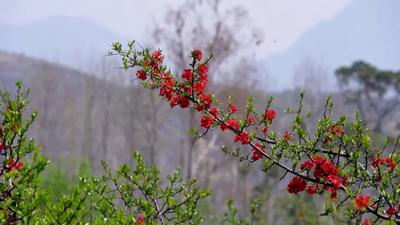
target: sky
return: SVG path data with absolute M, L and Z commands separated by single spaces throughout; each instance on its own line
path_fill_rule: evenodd
M 0 0 L 0 23 L 11 24 L 27 24 L 37 20 L 55 16 L 62 16 L 83 17 L 94 21 L 110 30 L 127 37 L 142 37 L 149 27 L 158 21 L 161 21 L 168 7 L 177 7 L 183 0 L 148 0 L 144 1 L 140 0 Z M 250 20 L 251 24 L 261 30 L 264 35 L 264 41 L 258 50 L 260 57 L 265 57 L 271 54 L 283 52 L 293 45 L 298 38 L 305 32 L 320 23 L 330 20 L 341 10 L 355 0 L 225 0 L 232 4 L 236 4 L 241 5 L 249 11 Z

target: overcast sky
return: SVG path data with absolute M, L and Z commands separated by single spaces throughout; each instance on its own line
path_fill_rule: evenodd
M 162 19 L 162 17 L 167 7 L 173 7 L 185 0 L 70 0 L 0 0 L 0 23 L 13 24 L 22 24 L 29 23 L 36 20 L 53 16 L 65 16 L 84 17 L 92 20 L 120 34 L 130 38 L 133 37 L 142 36 L 148 26 Z M 260 50 L 264 55 L 284 51 L 294 43 L 303 33 L 317 24 L 331 19 L 341 10 L 353 0 L 227 0 L 244 6 L 249 10 L 251 21 L 254 25 L 262 30 L 265 36 L 265 41 Z

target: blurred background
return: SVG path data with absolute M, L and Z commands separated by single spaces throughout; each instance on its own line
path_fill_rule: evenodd
M 292 118 L 282 112 L 288 107 L 295 107 L 299 99 L 298 95 L 301 90 L 306 90 L 304 109 L 312 114 L 308 121 L 311 127 L 322 114 L 325 99 L 332 95 L 335 103 L 334 117 L 344 114 L 352 118 L 358 110 L 375 136 L 398 135 L 400 128 L 399 112 L 400 76 L 400 0 L 279 0 L 114 0 L 85 0 L 81 1 L 63 0 L 12 1 L 0 0 L 0 89 L 14 90 L 15 81 L 21 79 L 31 90 L 31 109 L 40 113 L 31 133 L 42 147 L 46 155 L 54 162 L 47 183 L 65 189 L 73 174 L 84 171 L 96 174 L 101 173 L 100 160 L 104 159 L 115 167 L 121 163 L 131 163 L 130 155 L 135 150 L 141 150 L 148 162 L 159 167 L 162 173 L 167 173 L 179 166 L 186 178 L 196 177 L 200 184 L 213 189 L 213 194 L 204 208 L 212 225 L 215 212 L 223 212 L 222 207 L 231 196 L 244 216 L 254 195 L 262 195 L 264 224 L 337 224 L 334 220 L 316 216 L 320 213 L 320 199 L 309 199 L 305 196 L 288 196 L 285 191 L 286 180 L 279 181 L 282 174 L 278 171 L 266 174 L 259 171 L 260 165 L 251 166 L 223 153 L 219 147 L 223 145 L 234 146 L 230 138 L 218 132 L 210 133 L 206 138 L 192 139 L 189 129 L 198 127 L 198 117 L 192 112 L 169 108 L 157 95 L 136 85 L 134 71 L 118 70 L 119 58 L 106 56 L 113 42 L 136 40 L 142 45 L 162 49 L 172 70 L 177 73 L 189 63 L 191 49 L 198 48 L 214 56 L 210 65 L 211 89 L 220 99 L 231 96 L 237 105 L 244 107 L 247 96 L 254 95 L 256 104 L 261 111 L 269 95 L 276 96 L 274 106 L 281 115 L 274 126 L 280 132 L 288 128 Z

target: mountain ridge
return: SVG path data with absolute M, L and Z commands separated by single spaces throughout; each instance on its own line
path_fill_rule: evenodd
M 351 64 L 354 60 L 365 60 L 383 69 L 389 69 L 396 70 L 400 69 L 400 31 L 396 32 L 395 28 L 400 26 L 400 17 L 396 10 L 400 8 L 400 1 L 392 0 L 386 0 L 378 2 L 373 0 L 355 0 L 332 20 L 323 22 L 319 24 L 301 36 L 292 47 L 282 53 L 270 56 L 262 60 L 262 70 L 267 71 L 270 76 L 274 77 L 279 76 L 278 85 L 282 88 L 285 84 L 297 82 L 294 76 L 298 67 L 306 61 L 311 61 L 316 65 L 321 65 L 327 69 L 330 73 L 331 78 L 334 70 L 339 66 Z

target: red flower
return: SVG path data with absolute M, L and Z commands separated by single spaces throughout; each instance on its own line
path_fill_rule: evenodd
M 265 134 L 268 132 L 268 128 L 265 127 L 261 129 L 261 132 Z
M 269 121 L 269 122 L 273 122 L 272 121 L 277 115 L 277 113 L 275 109 L 271 108 L 270 108 L 266 110 L 265 115 L 265 119 Z
M 391 207 L 386 210 L 386 214 L 390 217 L 395 214 L 397 213 L 396 209 Z
M 347 175 L 343 175 L 342 180 L 343 186 L 348 186 L 349 184 L 348 176 Z
M 358 210 L 364 210 L 370 205 L 371 197 L 367 195 L 360 195 L 356 198 L 355 202 L 357 211 Z
M 189 107 L 190 103 L 189 99 L 186 97 L 179 97 L 179 102 L 178 100 L 179 105 L 183 108 L 185 108 Z
M 255 118 L 251 116 L 252 117 L 248 117 L 247 119 L 247 123 L 250 124 L 254 123 L 255 122 Z
M 330 175 L 336 175 L 339 173 L 339 169 L 331 162 L 320 156 L 317 156 L 313 158 L 315 166 L 314 174 L 316 178 L 325 178 L 329 176 Z
M 310 160 L 303 162 L 300 166 L 301 170 L 306 170 L 310 171 L 313 167 L 314 166 L 312 161 Z
M 308 185 L 305 190 L 308 194 L 313 195 L 319 192 L 319 187 L 316 185 Z
M 214 116 L 216 116 L 214 117 L 218 116 L 219 112 L 219 109 L 216 107 L 214 107 L 210 109 L 210 113 Z
M 154 51 L 152 55 L 153 57 L 154 58 L 155 58 L 158 63 L 161 63 L 163 58 L 161 51 Z
M 396 165 L 396 164 L 392 158 L 388 156 L 384 156 L 380 158 L 376 158 L 374 155 L 372 158 L 372 167 L 376 168 L 377 167 L 380 165 L 385 165 L 391 169 L 395 169 Z
M 236 142 L 240 141 L 243 145 L 251 143 L 250 142 L 250 138 L 249 134 L 245 131 L 244 131 L 240 134 L 235 136 L 234 138 L 234 142 Z
M 305 190 L 307 185 L 306 180 L 300 177 L 294 177 L 290 182 L 287 189 L 289 193 L 294 194 L 296 194 Z
M 363 225 L 371 225 L 371 223 L 369 219 L 365 219 L 363 222 Z
M 198 70 L 200 75 L 202 75 L 203 73 L 203 75 L 208 73 L 208 65 L 204 64 L 200 66 L 199 65 Z M 204 80 L 204 75 L 203 78 Z
M 207 109 L 210 107 L 211 103 L 212 100 L 210 95 L 202 94 L 200 96 L 199 94 L 199 99 L 201 100 L 203 104 L 202 106 Z
M 372 167 L 376 168 L 377 166 L 378 168 L 379 162 L 379 161 L 374 155 L 372 158 Z
M 237 112 L 238 109 L 236 105 L 229 105 L 229 111 L 233 113 Z
M 220 126 L 221 130 L 224 131 L 227 129 L 231 129 L 238 130 L 239 128 L 239 124 L 237 120 L 232 119 L 228 119 L 225 123 L 226 124 L 222 123 Z
M 254 146 L 256 146 L 256 148 L 253 148 L 252 153 L 253 153 L 252 158 L 253 161 L 256 161 L 264 157 L 264 155 L 262 153 L 264 149 L 264 146 L 258 143 Z
M 139 79 L 144 80 L 148 79 L 147 78 L 146 72 L 142 70 L 138 70 L 136 73 L 136 75 Z
M 145 219 L 143 215 L 141 214 L 139 214 L 136 219 L 136 224 L 139 225 L 143 224 Z
M 176 95 L 173 95 L 170 100 L 170 107 L 172 108 L 177 105 L 180 99 L 180 97 Z
M 183 73 L 182 74 L 182 78 L 188 81 L 192 81 L 193 77 L 193 73 L 192 73 L 191 69 L 184 69 Z
M 208 80 L 201 80 L 203 81 L 199 81 L 193 84 L 193 90 L 198 93 L 202 93 L 206 87 L 208 82 Z
M 203 115 L 201 118 L 200 122 L 202 127 L 207 128 L 205 129 L 209 129 L 212 126 L 214 122 L 214 118 L 210 116 L 206 115 Z
M 291 138 L 291 132 L 289 131 L 285 131 L 285 133 L 283 137 L 284 142 L 285 141 L 289 141 Z
M 339 177 L 334 175 L 330 175 L 327 177 L 327 181 L 329 181 L 332 185 L 335 190 L 339 189 L 341 187 L 342 183 Z
M 12 171 L 13 170 L 20 170 L 22 169 L 24 164 L 20 161 L 18 162 L 17 163 L 15 159 L 12 159 L 8 161 L 7 164 L 7 168 Z
M 396 166 L 396 164 L 392 158 L 388 156 L 382 158 L 383 162 L 383 164 L 384 164 L 388 167 L 393 170 Z
M 197 49 L 195 50 L 193 50 L 192 53 L 192 57 L 193 57 L 200 61 L 202 59 L 202 55 L 203 55 L 201 51 Z

